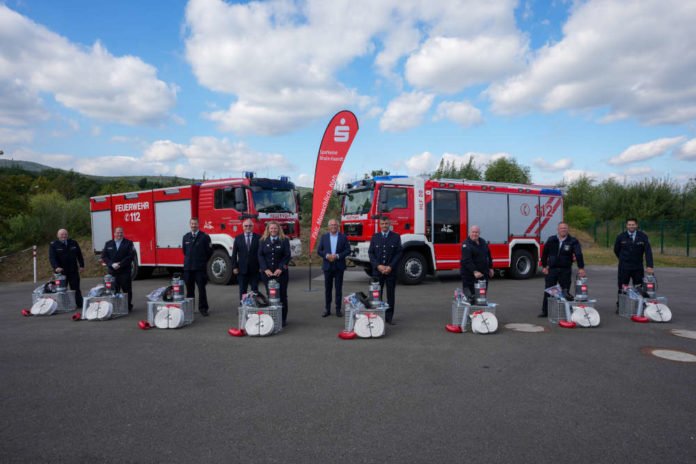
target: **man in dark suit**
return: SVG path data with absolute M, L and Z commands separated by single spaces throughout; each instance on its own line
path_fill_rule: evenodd
M 651 247 L 648 236 L 642 231 L 638 229 L 638 223 L 636 218 L 629 218 L 626 222 L 626 230 L 617 236 L 614 247 L 614 252 L 619 261 L 618 264 L 618 292 L 621 293 L 623 285 L 628 285 L 631 281 L 633 286 L 641 284 L 645 273 L 653 274 L 653 259 Z M 644 258 L 647 266 L 644 270 L 643 264 Z M 617 312 L 618 310 L 618 299 L 617 301 Z
M 462 245 L 461 256 L 461 267 L 460 272 L 462 279 L 462 289 L 467 296 L 474 295 L 474 285 L 477 280 L 487 280 L 493 277 L 492 258 L 488 244 L 484 239 L 480 237 L 480 227 L 476 225 L 472 225 L 469 230 L 469 235 Z
M 202 315 L 207 317 L 209 308 L 207 298 L 206 286 L 208 281 L 207 274 L 207 264 L 212 254 L 211 239 L 206 233 L 200 231 L 198 218 L 191 218 L 190 223 L 191 232 L 184 235 L 182 242 L 182 250 L 184 254 L 184 279 L 186 287 L 186 298 L 195 298 L 194 285 L 198 287 L 199 296 L 198 307 L 199 311 Z
M 387 300 L 389 307 L 385 315 L 387 324 L 394 325 L 393 316 L 395 309 L 395 292 L 397 273 L 397 269 L 402 253 L 401 240 L 400 235 L 390 230 L 390 221 L 388 217 L 382 217 L 380 220 L 380 232 L 375 233 L 371 239 L 368 253 L 372 267 L 373 278 L 378 279 L 383 292 L 385 284 L 387 288 Z
M 320 239 L 318 250 L 318 255 L 323 258 L 322 267 L 324 275 L 325 297 L 325 310 L 321 317 L 328 317 L 331 313 L 332 289 L 335 285 L 335 302 L 336 314 L 339 318 L 343 315 L 341 310 L 342 300 L 342 293 L 343 275 L 346 268 L 345 258 L 350 254 L 350 247 L 346 236 L 339 231 L 339 225 L 337 219 L 330 219 L 328 225 L 329 232 L 323 235 Z
M 586 275 L 584 268 L 584 259 L 579 241 L 568 233 L 568 224 L 561 222 L 557 228 L 557 235 L 549 237 L 545 245 L 542 253 L 541 262 L 543 267 L 542 272 L 545 276 L 545 289 L 558 284 L 566 294 L 569 290 L 571 285 L 572 269 L 573 260 L 576 260 L 578 268 L 578 277 L 585 277 Z M 545 291 L 542 306 L 542 313 L 537 317 L 548 317 L 548 295 Z
M 75 291 L 76 308 L 82 309 L 83 299 L 80 288 L 80 274 L 84 269 L 84 260 L 78 243 L 74 240 L 68 238 L 68 231 L 65 229 L 60 229 L 57 233 L 57 240 L 54 240 L 49 246 L 49 260 L 54 271 L 65 275 L 70 288 Z
M 110 274 L 114 276 L 116 283 L 115 292 L 128 293 L 128 307 L 129 312 L 133 309 L 132 300 L 132 282 L 131 267 L 135 253 L 133 242 L 124 237 L 123 227 L 118 227 L 114 229 L 114 239 L 106 242 L 102 251 L 101 258 L 103 262 L 107 267 Z
M 239 288 L 239 301 L 246 292 L 249 285 L 254 293 L 258 293 L 259 269 L 258 253 L 260 236 L 253 232 L 253 222 L 250 218 L 243 221 L 243 233 L 236 236 L 234 240 L 233 251 L 231 259 L 233 272 L 237 277 Z

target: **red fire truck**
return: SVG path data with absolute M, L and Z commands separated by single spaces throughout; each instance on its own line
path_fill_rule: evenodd
M 398 270 L 399 281 L 406 284 L 419 284 L 427 274 L 434 274 L 438 271 L 460 269 L 461 243 L 467 238 L 469 225 L 480 225 L 482 237 L 489 241 L 495 268 L 509 270 L 514 278 L 525 279 L 535 274 L 544 244 L 548 237 L 556 233 L 557 226 L 563 216 L 563 199 L 561 190 L 541 186 L 446 179 L 433 180 L 403 176 L 381 176 L 348 184 L 343 194 L 342 229 L 351 243 L 352 253 L 350 259 L 370 274 L 368 251 L 370 238 L 378 229 L 378 216 L 389 216 L 394 231 L 400 234 L 404 251 Z
M 155 266 L 178 267 L 183 265 L 182 236 L 190 230 L 188 221 L 192 217 L 198 217 L 201 229 L 210 235 L 214 251 L 208 265 L 208 275 L 211 281 L 218 284 L 228 284 L 232 279 L 231 258 L 234 237 L 242 232 L 241 222 L 249 217 L 255 222 L 254 231 L 261 234 L 270 219 L 279 222 L 285 234 L 289 237 L 293 257 L 301 255 L 299 213 L 299 197 L 294 185 L 286 176 L 279 179 L 255 178 L 252 173 L 246 173 L 244 178 L 213 180 L 189 185 L 92 197 L 90 201 L 93 246 L 95 252 L 100 252 L 106 241 L 111 239 L 113 229 L 119 226 L 123 227 L 125 236 L 134 242 L 137 255 L 134 266 L 134 274 L 141 276 L 151 273 Z

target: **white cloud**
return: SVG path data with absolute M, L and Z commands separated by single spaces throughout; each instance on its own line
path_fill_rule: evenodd
M 211 111 L 207 116 L 219 124 L 221 130 L 252 134 L 275 134 L 289 131 L 317 118 L 326 118 L 339 109 L 353 106 L 366 107 L 366 99 L 354 88 L 349 88 L 340 82 L 338 73 L 358 59 L 368 58 L 381 75 L 385 76 L 400 89 L 402 79 L 396 74 L 406 60 L 410 79 L 415 85 L 437 89 L 458 89 L 514 70 L 526 45 L 515 25 L 514 12 L 516 1 L 482 2 L 474 0 L 455 0 L 448 2 L 435 2 L 424 0 L 336 0 L 329 2 L 322 0 L 279 1 L 232 4 L 219 0 L 191 0 L 186 7 L 186 58 L 200 84 L 214 91 L 229 94 L 233 100 L 228 108 Z
M 8 128 L 0 127 L 0 149 L 7 151 L 7 148 L 32 142 L 34 135 L 33 130 L 26 129 Z
M 463 127 L 468 127 L 479 124 L 483 122 L 483 118 L 480 110 L 467 101 L 457 102 L 446 101 L 439 104 L 437 110 L 435 120 L 448 119 L 458 124 Z
M 533 163 L 539 169 L 543 171 L 554 172 L 562 171 L 567 170 L 572 167 L 573 163 L 572 159 L 568 158 L 562 158 L 552 163 L 543 158 L 536 158 Z
M 629 147 L 620 154 L 610 159 L 608 163 L 615 165 L 619 165 L 642 161 L 664 155 L 674 146 L 684 141 L 685 137 L 675 137 L 671 138 L 663 138 L 651 141 L 646 143 L 633 145 Z
M 429 152 L 424 152 L 417 155 L 412 156 L 403 162 L 407 170 L 410 175 L 419 175 L 425 173 L 431 172 L 437 167 L 433 155 Z
M 587 170 L 577 169 L 570 169 L 563 172 L 563 178 L 564 182 L 569 183 L 573 182 L 583 177 L 586 177 L 590 179 L 597 180 L 604 178 L 606 174 L 600 172 Z
M 380 129 L 384 131 L 396 132 L 403 131 L 413 128 L 421 124 L 425 113 L 430 109 L 433 101 L 434 95 L 420 92 L 406 93 L 401 95 L 390 102 L 380 121 Z
M 654 173 L 654 171 L 651 167 L 647 166 L 634 166 L 624 170 L 623 174 L 626 176 L 635 177 L 639 177 L 646 176 L 650 174 Z
M 696 161 L 696 138 L 689 140 L 680 147 L 675 153 L 675 157 L 682 160 Z
M 480 36 L 470 39 L 450 37 L 432 37 L 414 54 L 406 61 L 405 74 L 408 82 L 417 87 L 431 89 L 439 92 L 452 93 L 457 92 L 469 86 L 505 76 L 522 68 L 526 48 L 518 35 L 508 36 Z
M 27 124 L 43 113 L 38 95 L 42 93 L 49 93 L 64 106 L 96 119 L 127 124 L 138 124 L 155 122 L 164 118 L 175 102 L 176 87 L 157 79 L 154 67 L 133 56 L 114 57 L 98 42 L 88 48 L 76 44 L 0 4 L 0 66 L 0 83 L 10 83 L 20 90 L 21 100 L 28 104 L 24 110 L 24 114 L 8 113 L 6 109 L 0 109 L 0 122 L 8 119 Z
M 605 121 L 633 117 L 649 124 L 683 123 L 693 121 L 696 115 L 696 50 L 693 46 L 693 25 L 696 21 L 696 4 L 679 0 L 649 0 L 638 2 L 626 2 L 618 0 L 592 0 L 576 5 L 563 29 L 564 39 L 539 50 L 526 71 L 499 84 L 492 85 L 487 92 L 493 103 L 493 111 L 510 114 L 539 110 L 554 111 L 565 109 L 583 110 L 600 108 L 606 111 Z
M 480 169 L 481 169 L 491 162 L 502 158 L 511 159 L 512 155 L 505 152 L 488 153 L 474 152 L 468 152 L 461 155 L 450 153 L 443 153 L 442 159 L 448 162 L 452 162 L 456 165 L 468 164 L 469 160 L 473 160 L 473 165 Z
M 2 69 L 0 71 L 0 108 L 0 125 L 11 126 L 22 126 L 34 122 L 47 119 L 48 115 L 43 108 L 43 103 L 36 90 L 31 88 L 21 79 L 3 75 Z M 2 7 L 0 4 L 0 19 L 2 18 Z M 0 49 L 0 63 L 2 60 L 2 49 Z M 0 40 L 2 40 L 2 31 L 0 31 Z M 0 20 L 0 27 L 2 27 L 2 23 Z

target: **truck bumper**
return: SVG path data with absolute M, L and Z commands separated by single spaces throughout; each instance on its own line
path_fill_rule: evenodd
M 351 254 L 348 258 L 352 261 L 357 264 L 369 264 L 370 262 L 368 251 L 369 249 L 369 242 L 358 242 L 360 243 L 351 244 Z

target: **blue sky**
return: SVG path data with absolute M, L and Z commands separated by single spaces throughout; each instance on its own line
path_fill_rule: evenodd
M 317 150 L 324 128 L 335 112 L 350 108 L 357 116 L 361 127 L 339 178 L 346 182 L 376 168 L 413 175 L 432 171 L 443 157 L 460 163 L 472 158 L 481 166 L 498 157 L 512 157 L 531 168 L 534 182 L 552 184 L 586 174 L 600 180 L 612 177 L 627 181 L 668 176 L 680 182 L 696 177 L 696 38 L 696 3 L 679 1 L 509 1 L 367 0 L 239 2 L 217 0 L 85 1 L 0 0 L 0 146 L 5 158 L 23 159 L 91 174 L 110 175 L 174 175 L 213 178 L 238 176 L 248 169 L 264 176 L 290 175 L 299 185 L 311 186 Z

